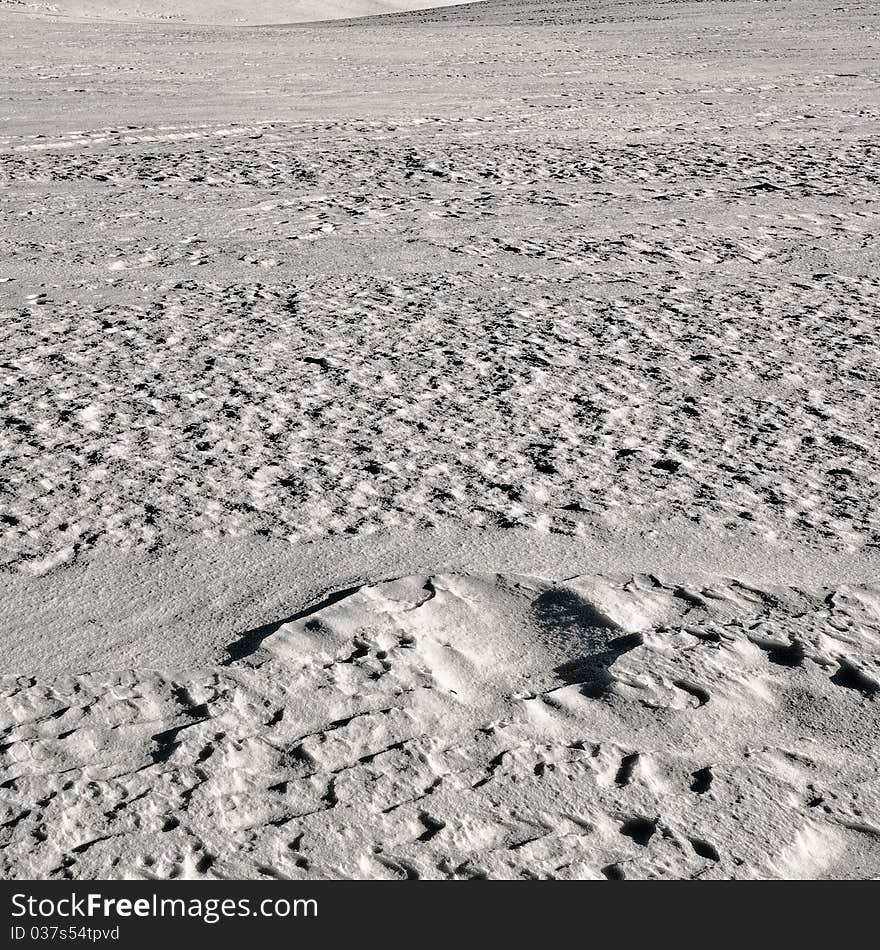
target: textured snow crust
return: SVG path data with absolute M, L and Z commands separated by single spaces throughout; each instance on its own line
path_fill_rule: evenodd
M 8 91 L 0 127 L 0 874 L 6 877 L 836 878 L 880 876 L 880 472 L 877 229 L 877 10 L 863 1 L 836 12 L 819 2 L 488 2 L 332 25 L 261 28 L 77 20 L 34 4 L 0 4 L 0 81 Z

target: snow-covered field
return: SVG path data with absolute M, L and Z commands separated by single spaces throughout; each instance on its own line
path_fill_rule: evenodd
M 652 3 L 505 0 L 323 25 L 234 27 L 236 5 L 189 4 L 209 24 L 141 22 L 164 14 L 162 2 L 0 4 L 0 411 L 0 648 L 0 873 L 7 877 L 880 877 L 880 346 L 878 342 L 878 11 L 866 1 L 835 10 L 813 0 Z M 261 23 L 311 16 L 309 4 L 271 2 Z M 320 4 L 328 17 L 418 4 Z
M 217 25 L 259 25 L 322 21 L 387 14 L 436 7 L 437 3 L 430 0 L 0 0 L 0 11 L 6 9 L 15 12 L 75 19 L 125 22 L 138 21 L 171 21 Z M 466 3 L 472 0 L 446 0 L 445 7 Z

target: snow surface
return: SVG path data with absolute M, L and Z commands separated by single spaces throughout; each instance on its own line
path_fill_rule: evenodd
M 473 5 L 333 24 L 265 28 L 77 20 L 31 4 L 0 4 L 0 77 L 8 94 L 0 130 L 0 550 L 4 589 L 0 602 L 0 873 L 6 877 L 738 877 L 877 877 L 880 873 L 880 395 L 877 335 L 877 10 L 862 1 L 836 12 L 814 1 L 656 3 L 491 0 Z
M 440 4 L 427 0 L 48 0 L 0 0 L 0 9 L 40 16 L 123 21 L 157 20 L 184 23 L 199 23 L 215 25 L 285 24 L 314 21 L 324 21 L 380 15 L 477 2 L 481 0 L 445 0 Z
M 573 577 L 560 584 L 521 575 L 416 575 L 343 591 L 283 622 L 249 632 L 231 644 L 224 665 L 179 676 L 142 669 L 6 678 L 2 694 L 6 735 L 2 867 L 3 877 L 466 878 L 855 878 L 876 876 L 880 856 L 876 751 L 880 737 L 880 587 L 756 588 L 730 579 L 677 585 L 653 575 Z

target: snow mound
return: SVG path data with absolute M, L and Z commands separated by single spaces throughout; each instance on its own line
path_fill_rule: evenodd
M 4 744 L 0 874 L 7 877 L 128 878 L 718 878 L 877 877 L 880 872 L 880 800 L 876 784 L 880 706 L 880 614 L 876 587 L 756 587 L 722 576 L 685 586 L 648 574 L 578 577 L 560 583 L 519 575 L 449 573 L 411 576 L 341 590 L 293 616 L 242 634 L 229 645 L 225 663 L 181 676 L 149 669 L 0 679 Z

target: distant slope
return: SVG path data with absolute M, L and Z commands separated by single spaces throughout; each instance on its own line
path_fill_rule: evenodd
M 461 4 L 472 0 L 349 0 L 52 0 L 48 2 L 31 2 L 27 0 L 0 0 L 0 9 L 26 13 L 61 15 L 94 19 L 133 20 L 166 20 L 184 22 L 227 24 L 244 23 L 255 24 L 288 23 L 357 17 Z

